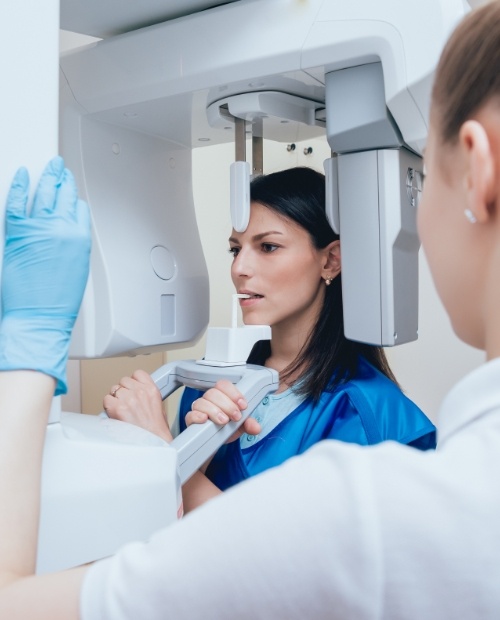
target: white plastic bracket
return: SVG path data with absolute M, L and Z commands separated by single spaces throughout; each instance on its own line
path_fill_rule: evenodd
M 236 161 L 230 165 L 230 209 L 232 225 L 237 232 L 244 232 L 248 226 L 250 215 L 250 166 L 248 162 L 242 161 Z
M 337 156 L 324 160 L 325 180 L 325 209 L 327 218 L 332 228 L 338 236 L 340 233 L 339 201 L 338 188 L 338 161 Z

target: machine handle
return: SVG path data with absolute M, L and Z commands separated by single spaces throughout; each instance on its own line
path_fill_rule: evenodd
M 222 427 L 209 420 L 203 424 L 192 424 L 169 444 L 177 450 L 181 484 L 185 483 L 233 434 L 249 416 L 265 395 L 277 391 L 279 383 L 279 376 L 276 370 L 250 364 L 226 367 L 215 367 L 197 364 L 194 360 L 170 362 L 158 369 L 151 375 L 164 399 L 182 385 L 205 391 L 214 385 L 219 379 L 230 380 L 244 396 L 248 404 L 239 421 L 231 421 Z

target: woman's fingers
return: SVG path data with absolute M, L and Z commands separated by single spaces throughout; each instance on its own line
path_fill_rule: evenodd
M 206 391 L 202 398 L 198 399 L 192 403 L 192 409 L 185 417 L 186 425 L 197 424 L 201 424 L 205 422 L 209 419 L 215 423 L 221 425 L 225 424 L 231 420 L 237 421 L 241 419 L 241 410 L 246 409 L 247 403 L 242 395 L 233 384 L 228 381 L 220 380 L 214 387 Z M 261 426 L 255 419 L 248 417 L 241 426 L 229 439 L 228 443 L 237 439 L 244 433 L 251 435 L 258 435 L 261 431 Z
M 219 391 L 226 395 L 229 399 L 237 405 L 240 410 L 244 410 L 248 406 L 246 401 L 244 397 L 234 384 L 227 380 L 220 380 L 215 384 L 214 388 Z
M 188 425 L 194 423 L 202 423 L 209 419 L 218 424 L 225 424 L 231 420 L 237 421 L 241 419 L 241 412 L 248 406 L 243 396 L 235 386 L 230 382 L 226 380 L 219 380 L 214 387 L 206 391 L 203 396 L 192 403 L 192 410 L 186 415 L 186 422 Z
M 240 434 L 246 433 L 249 435 L 258 435 L 262 429 L 260 423 L 254 418 L 248 417 L 244 422 L 242 426 L 242 433 Z
M 161 394 L 149 374 L 141 370 L 136 370 L 131 377 L 123 377 L 118 384 L 113 385 L 109 393 L 103 399 L 104 409 L 109 417 L 139 426 L 161 437 L 167 441 L 172 441 L 172 436 L 163 410 Z
M 202 424 L 209 419 L 207 414 L 196 411 L 191 411 L 186 414 L 185 419 L 186 425 L 189 426 L 192 424 Z

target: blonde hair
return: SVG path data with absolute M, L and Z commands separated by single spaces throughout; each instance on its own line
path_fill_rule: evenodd
M 500 1 L 495 0 L 471 12 L 459 25 L 451 36 L 445 47 L 437 68 L 432 97 L 433 116 L 437 121 L 436 125 L 443 143 L 454 143 L 457 138 L 460 128 L 465 121 L 473 117 L 482 106 L 500 96 Z

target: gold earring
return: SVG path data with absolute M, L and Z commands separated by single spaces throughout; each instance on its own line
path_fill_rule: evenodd
M 327 277 L 325 280 L 325 284 L 326 286 L 330 286 L 331 282 L 332 284 L 333 278 L 331 277 Z

